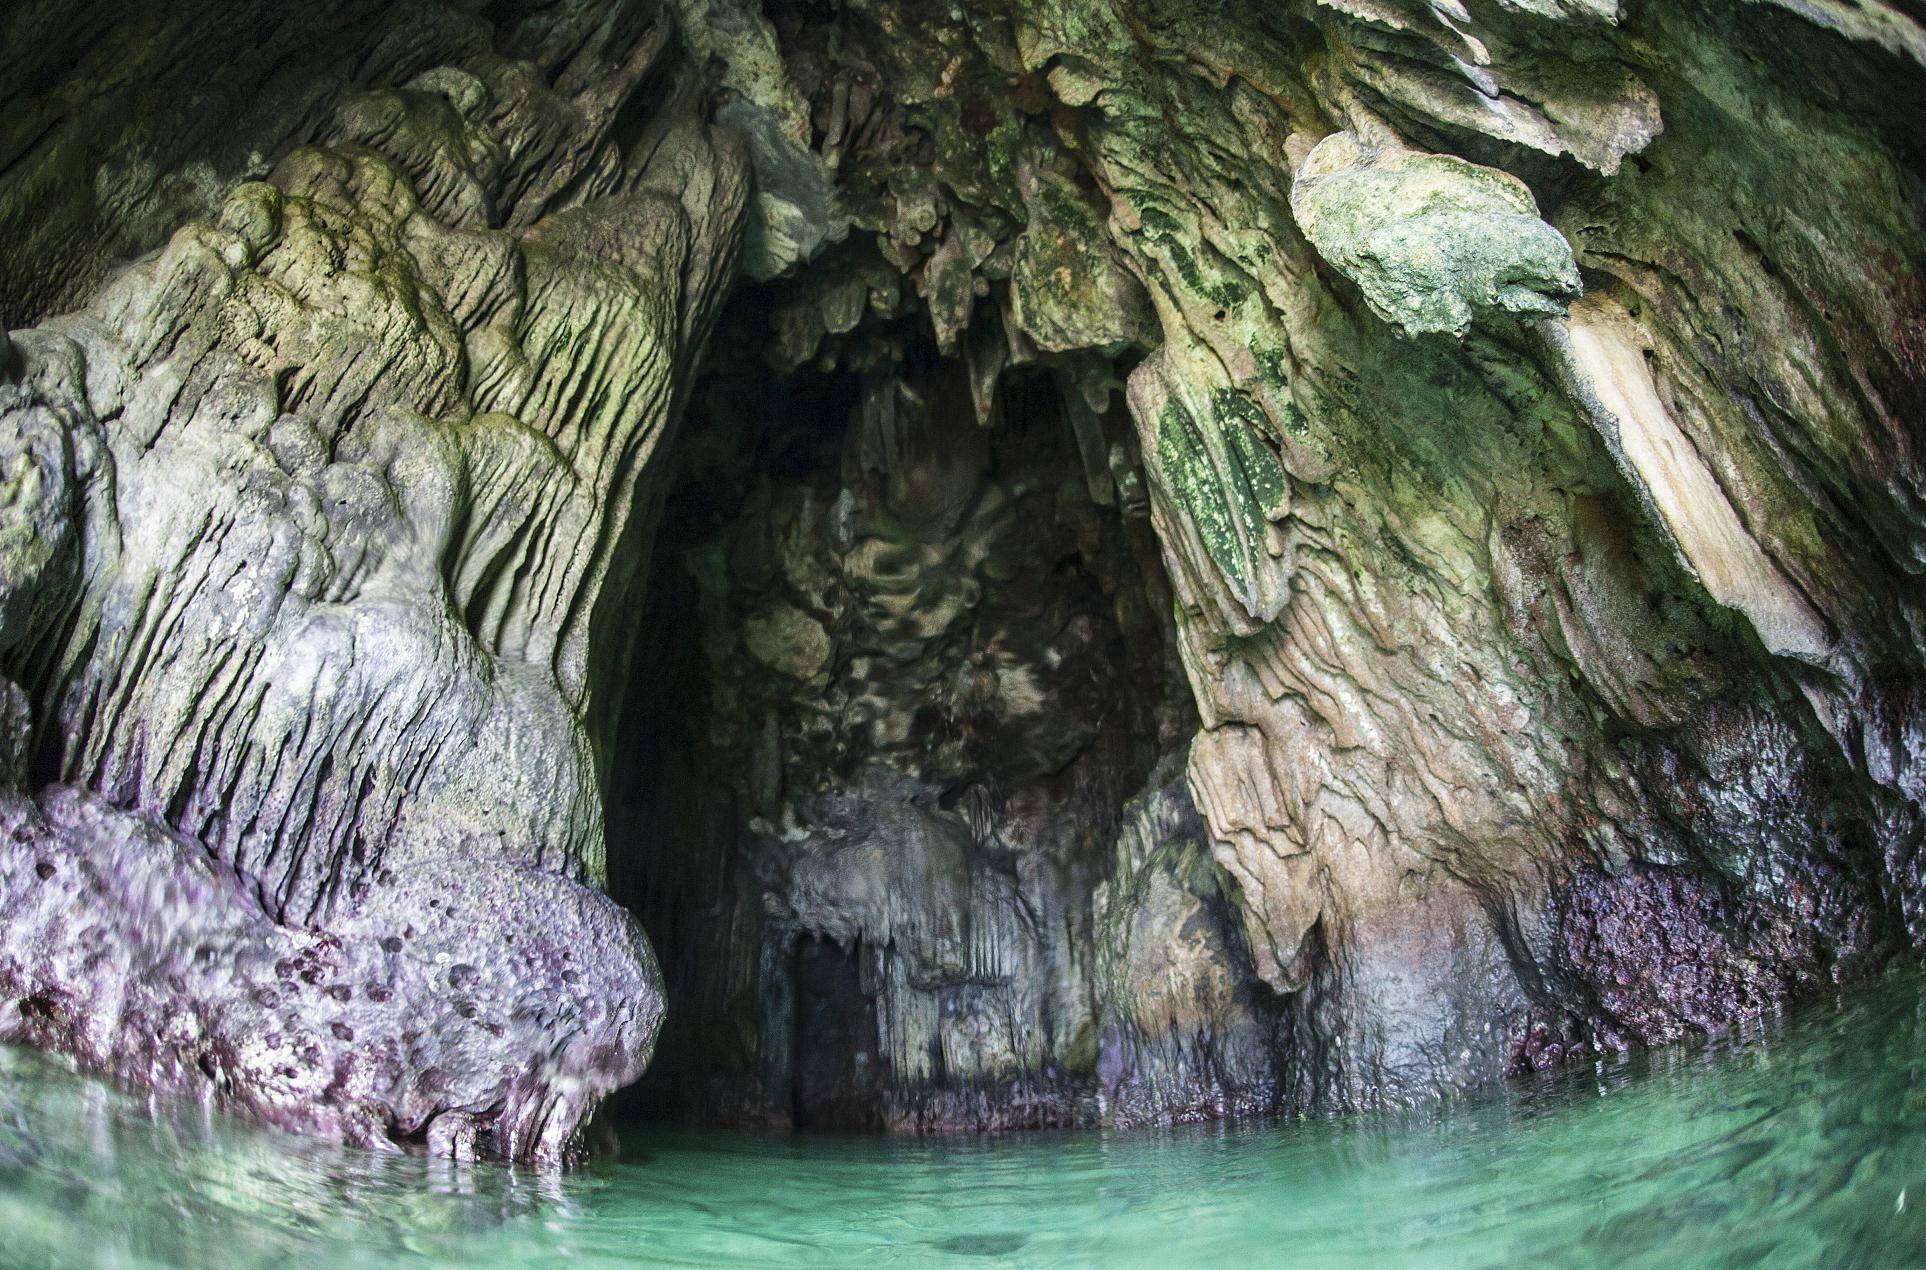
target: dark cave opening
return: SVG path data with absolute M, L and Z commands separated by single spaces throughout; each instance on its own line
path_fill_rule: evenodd
M 859 939 L 845 948 L 817 934 L 797 938 L 794 958 L 795 1012 L 792 1117 L 795 1128 L 809 1130 L 863 1130 L 883 1128 L 880 1101 L 883 1059 L 877 1029 L 876 995 L 882 981 L 882 951 L 865 947 Z
M 923 329 L 861 332 L 836 365 L 772 371 L 762 357 L 754 292 L 726 318 L 678 439 L 641 620 L 642 638 L 613 755 L 609 808 L 609 891 L 642 922 L 662 962 L 669 1012 L 653 1064 L 617 1112 L 713 1122 L 842 1129 L 979 1127 L 1080 1121 L 1095 1069 L 1089 953 L 1095 896 L 1108 878 L 1126 805 L 1192 727 L 1192 707 L 1174 649 L 1169 596 L 1141 488 L 1112 480 L 1135 465 L 1135 442 L 1118 393 L 1079 437 L 1062 398 L 1077 387 L 1053 367 L 1005 370 L 982 420 L 963 358 L 940 355 Z

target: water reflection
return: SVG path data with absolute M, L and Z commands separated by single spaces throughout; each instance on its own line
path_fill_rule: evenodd
M 85 1080 L 40 1055 L 0 1049 L 0 1264 L 12 1265 L 217 1266 L 419 1259 L 440 1264 L 784 1264 L 1469 1266 L 1848 1264 L 1887 1266 L 1926 1263 L 1925 975 L 1908 971 L 1764 1036 L 1533 1079 L 1479 1100 L 1376 1116 L 1276 1125 L 917 1141 L 629 1131 L 628 1158 L 565 1177 L 331 1149 L 245 1128 L 198 1107 L 155 1103 Z

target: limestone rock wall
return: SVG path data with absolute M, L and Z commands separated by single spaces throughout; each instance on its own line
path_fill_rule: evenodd
M 12 367 L 0 395 L 7 496 L 0 525 L 0 654 L 15 731 L 0 964 L 0 1038 L 34 1040 L 146 1084 L 206 1088 L 274 1119 L 372 1144 L 422 1135 L 450 1150 L 556 1159 L 599 1095 L 633 1078 L 647 1060 L 663 1007 L 652 955 L 637 927 L 599 893 L 604 845 L 596 740 L 619 699 L 627 601 L 647 555 L 650 459 L 674 421 L 693 360 L 732 275 L 748 181 L 739 143 L 711 128 L 666 16 L 639 5 L 555 8 L 494 29 L 471 15 L 403 6 L 359 38 L 407 42 L 409 57 L 356 68 L 371 78 L 434 51 L 450 60 L 314 100 L 312 136 L 102 285 L 84 307 L 11 334 Z M 30 228 L 75 213 L 30 183 L 3 206 Z M 49 125 L 75 147 L 140 148 L 94 134 L 85 111 Z M 109 29 L 128 42 L 159 37 L 131 18 Z
M 1010 367 L 1047 366 L 1079 387 L 1071 416 L 1097 497 L 1146 499 L 1176 602 L 1177 638 L 1203 725 L 1189 748 L 1189 783 L 1212 839 L 1215 892 L 1240 918 L 1256 982 L 1281 1002 L 1274 1078 L 1290 1102 L 1345 1107 L 1426 1097 L 1522 1067 L 1745 1024 L 1793 996 L 1852 977 L 1920 937 L 1917 421 L 1921 403 L 1920 150 L 1901 122 L 1921 105 L 1923 31 L 1903 7 L 1688 3 L 1060 3 L 966 6 L 863 0 L 836 13 L 774 3 L 737 16 L 746 54 L 717 47 L 741 113 L 789 123 L 781 170 L 833 180 L 839 200 L 771 297 L 767 339 L 784 365 L 844 365 L 868 323 L 926 319 L 938 347 L 963 363 L 981 417 Z M 1127 446 L 1111 431 L 1121 399 L 1135 428 Z

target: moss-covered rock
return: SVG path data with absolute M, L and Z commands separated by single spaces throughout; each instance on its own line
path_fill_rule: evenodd
M 1353 133 L 1336 133 L 1317 144 L 1296 169 L 1291 208 L 1303 232 L 1325 259 L 1358 285 L 1374 312 L 1408 335 L 1443 333 L 1463 337 L 1478 313 L 1493 310 L 1529 315 L 1562 315 L 1581 289 L 1577 265 L 1563 236 L 1539 218 L 1531 191 L 1515 177 L 1450 156 L 1366 148 Z

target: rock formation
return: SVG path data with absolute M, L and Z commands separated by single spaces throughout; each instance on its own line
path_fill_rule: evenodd
M 607 671 L 632 637 L 622 620 L 647 547 L 648 468 L 733 269 L 749 182 L 740 144 L 711 128 L 662 16 L 626 10 L 491 32 L 478 18 L 404 11 L 385 20 L 446 28 L 368 36 L 415 39 L 387 83 L 346 84 L 307 138 L 108 281 L 85 306 L 14 336 L 22 370 L 0 393 L 7 438 L 3 648 L 13 749 L 0 920 L 1 1035 L 69 1051 L 94 1066 L 164 1088 L 203 1084 L 266 1117 L 365 1143 L 412 1137 L 471 1151 L 479 1131 L 504 1156 L 558 1158 L 588 1107 L 642 1070 L 663 1006 L 650 952 L 632 920 L 599 894 L 604 838 L 594 730 L 620 694 Z M 16 161 L 19 214 L 75 215 L 32 178 L 92 126 L 68 116 Z M 217 23 L 212 5 L 180 31 Z
M 62 5 L 25 0 L 0 23 L 0 518 L 0 1037 L 55 1048 L 138 1083 L 206 1091 L 267 1118 L 346 1139 L 556 1160 L 596 1101 L 641 1073 L 669 1010 L 647 1097 L 723 1120 L 917 1128 L 1137 1121 L 1413 1101 L 1530 1068 L 1738 1027 L 1926 940 L 1926 592 L 1926 288 L 1921 288 L 1926 29 L 1909 4 L 1820 0 L 1042 0 L 435 0 Z

